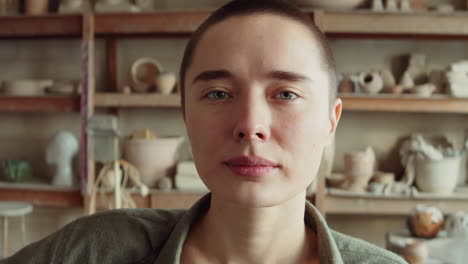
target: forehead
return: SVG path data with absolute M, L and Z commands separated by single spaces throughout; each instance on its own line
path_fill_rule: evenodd
M 301 23 L 292 19 L 273 14 L 252 14 L 232 17 L 212 26 L 204 33 L 195 50 L 191 65 L 188 70 L 186 80 L 190 81 L 197 72 L 216 69 L 224 69 L 241 74 L 252 74 L 274 70 L 294 71 L 308 76 L 315 75 L 314 79 L 321 77 L 316 76 L 325 71 L 319 46 L 310 29 Z

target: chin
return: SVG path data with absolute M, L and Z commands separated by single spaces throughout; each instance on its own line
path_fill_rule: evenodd
M 287 192 L 283 189 L 275 189 L 261 188 L 263 186 L 258 186 L 259 188 L 252 188 L 249 186 L 250 188 L 246 187 L 237 189 L 232 188 L 229 192 L 212 192 L 214 196 L 218 197 L 228 203 L 232 203 L 238 206 L 248 208 L 261 208 L 277 206 L 283 204 L 296 197 L 303 194 L 305 199 L 305 189 L 294 192 L 293 191 Z

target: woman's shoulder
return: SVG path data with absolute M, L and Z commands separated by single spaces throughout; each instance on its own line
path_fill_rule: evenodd
M 79 218 L 42 240 L 27 246 L 9 259 L 2 263 L 35 263 L 33 262 L 17 262 L 16 260 L 34 260 L 38 263 L 134 263 L 146 258 L 153 258 L 164 245 L 175 226 L 186 211 L 182 210 L 131 209 L 120 209 L 118 210 L 111 210 Z
M 332 234 L 335 240 L 337 247 L 340 252 L 344 263 L 374 264 L 381 264 L 385 263 L 392 264 L 408 264 L 402 258 L 391 252 L 387 250 L 359 239 L 334 231 L 331 231 Z

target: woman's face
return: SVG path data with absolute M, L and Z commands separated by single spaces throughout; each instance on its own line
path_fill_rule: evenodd
M 335 115 L 329 113 L 328 81 L 316 42 L 306 27 L 292 20 L 269 14 L 257 14 L 230 18 L 212 27 L 204 34 L 195 51 L 193 61 L 186 74 L 185 121 L 197 169 L 203 181 L 215 196 L 249 207 L 264 207 L 280 204 L 304 192 L 317 173 L 324 146 L 330 143 L 337 123 Z

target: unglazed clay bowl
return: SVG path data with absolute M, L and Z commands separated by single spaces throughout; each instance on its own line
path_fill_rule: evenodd
M 152 87 L 156 85 L 156 81 L 157 77 L 162 71 L 162 67 L 160 63 L 156 60 L 152 58 L 145 57 L 138 59 L 133 63 L 131 67 L 130 74 L 132 85 L 135 91 L 140 92 L 148 92 Z
M 289 1 L 301 7 L 308 7 L 324 9 L 331 10 L 348 10 L 356 8 L 367 1 L 363 0 L 291 0 Z
M 140 173 L 142 182 L 150 187 L 156 187 L 158 181 L 162 178 L 167 176 L 171 169 L 176 166 L 178 155 L 178 149 L 183 139 L 182 137 L 159 137 L 155 139 L 127 139 L 124 143 L 124 158 L 138 169 Z

